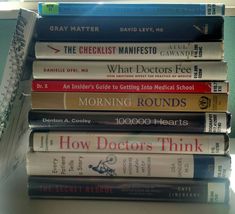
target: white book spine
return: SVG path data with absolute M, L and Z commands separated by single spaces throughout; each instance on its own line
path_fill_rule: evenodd
M 222 60 L 224 56 L 223 42 L 211 42 L 179 43 L 90 43 L 48 42 L 37 42 L 35 48 L 35 52 L 36 58 L 41 59 L 60 59 L 101 60 Z
M 223 4 L 215 3 L 217 4 L 207 4 L 205 5 L 206 9 L 206 16 L 214 16 L 218 15 L 219 16 L 223 14 Z
M 211 182 L 209 183 L 208 184 L 208 197 L 207 201 L 211 203 L 223 203 L 225 198 L 226 198 L 226 193 L 227 195 L 225 185 L 222 183 L 215 183 Z
M 157 154 L 159 155 L 151 154 L 138 154 L 106 153 L 73 153 L 51 152 L 29 152 L 27 155 L 27 175 L 70 176 L 112 176 L 135 177 L 157 177 L 180 178 L 193 178 L 195 171 L 199 166 L 195 166 L 194 157 L 193 155 L 177 155 Z M 230 174 L 230 159 L 222 156 L 215 156 L 207 158 L 213 158 L 215 163 L 214 166 L 206 163 L 200 163 L 200 165 L 206 164 L 206 167 L 212 167 L 213 173 L 209 176 L 227 178 Z M 206 172 L 200 172 L 200 176 L 207 178 Z
M 75 80 L 73 79 L 82 80 L 154 80 L 152 79 L 161 80 L 215 80 L 222 81 L 227 79 L 227 63 L 222 61 L 212 61 L 208 62 L 200 61 L 171 61 L 167 62 L 149 61 L 150 62 L 144 61 L 96 61 L 56 61 L 36 60 L 33 64 L 33 79 L 52 79 Z
M 92 154 L 88 153 L 84 154 L 80 153 L 42 153 L 37 152 L 33 153 L 28 153 L 27 160 L 28 160 L 27 169 L 28 175 L 53 175 L 68 176 L 66 175 L 75 176 L 122 176 L 145 177 L 180 177 L 193 178 L 193 156 L 189 155 L 185 156 L 180 155 L 174 156 L 157 155 L 159 156 L 147 155 L 142 156 L 135 154 L 118 154 L 94 153 Z M 183 170 L 181 166 L 185 166 L 187 169 Z
M 156 153 L 191 154 L 213 154 L 222 155 L 226 153 L 226 144 L 224 135 L 187 134 L 141 134 L 121 133 L 117 133 L 73 132 L 34 132 L 31 139 L 33 151 L 41 151 L 48 152 L 46 151 L 67 152 L 103 152 L 134 153 L 149 153 L 147 154 Z
M 223 114 L 224 113 L 206 113 L 205 131 L 205 132 L 209 132 L 214 133 L 224 131 L 224 133 L 230 133 L 231 129 L 231 127 L 228 127 L 228 129 L 226 129 L 228 121 L 225 118 Z
M 229 91 L 229 86 L 228 82 L 210 82 L 211 86 L 210 84 L 211 89 L 211 93 L 228 93 Z

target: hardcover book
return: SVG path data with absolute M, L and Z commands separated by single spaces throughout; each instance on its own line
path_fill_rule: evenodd
M 73 80 L 144 80 L 176 80 L 185 81 L 191 80 L 201 81 L 210 80 L 225 81 L 227 78 L 227 63 L 223 61 L 169 61 L 165 62 L 153 61 L 141 61 L 143 60 L 135 61 L 85 61 L 63 60 L 35 60 L 33 63 L 33 79 L 44 79 L 48 80 L 50 79 Z
M 67 131 L 69 132 L 60 131 L 54 132 L 50 131 L 48 132 L 32 132 L 30 139 L 30 146 L 33 151 L 46 152 L 50 151 L 55 152 L 103 152 L 135 153 L 133 154 L 140 153 L 155 154 L 159 153 L 186 154 L 204 154 L 223 155 L 228 153 L 229 145 L 229 140 L 227 135 L 220 134 L 216 135 L 202 134 L 177 134 L 169 133 L 165 134 L 159 133 L 127 133 L 121 132 L 117 133 L 111 132 L 75 132 Z
M 28 115 L 28 120 L 30 128 L 36 130 L 56 130 L 91 131 L 95 130 L 100 131 L 108 131 L 139 132 L 144 130 L 144 132 L 167 133 L 172 132 L 179 133 L 177 132 L 190 133 L 230 133 L 231 127 L 231 114 L 223 112 L 221 113 L 208 112 L 210 113 L 198 112 L 165 112 L 167 113 L 159 112 L 123 112 L 77 111 L 31 110 Z
M 35 55 L 37 59 L 53 59 L 60 60 L 58 59 L 85 60 L 142 60 L 140 61 L 147 60 L 147 61 L 154 60 L 218 60 L 223 60 L 224 56 L 223 43 L 222 41 L 220 42 L 190 42 L 168 43 L 150 43 L 152 42 L 144 43 L 133 43 L 135 42 L 123 43 L 119 42 L 115 43 L 105 42 L 106 43 L 89 42 L 91 43 L 79 42 L 36 42 L 35 49 Z
M 80 177 L 69 177 L 29 176 L 28 181 L 28 195 L 32 198 L 46 198 L 69 199 L 88 199 L 123 200 L 160 201 L 178 202 L 211 203 L 228 203 L 229 199 L 229 180 L 211 180 L 189 179 L 167 179 L 145 178 L 114 178 L 110 179 L 105 177 L 101 178 L 95 177 L 84 178 Z
M 229 93 L 229 87 L 228 82 L 223 82 L 219 81 L 215 82 L 208 82 L 204 81 L 202 82 L 196 81 L 192 82 L 188 81 L 164 81 L 166 82 L 160 81 L 77 81 L 49 80 L 32 80 L 32 91 L 41 92 L 83 92 L 116 93 Z
M 89 2 L 90 3 L 80 2 L 38 2 L 38 13 L 42 16 L 219 16 L 224 15 L 225 11 L 225 5 L 217 3 L 213 4 L 202 3 L 198 4 L 175 4 L 169 3 L 165 4 L 161 3 L 134 3 L 128 2 L 116 3 L 114 2 L 110 3 L 102 2 L 102 4 Z
M 88 153 L 56 152 L 27 152 L 27 175 L 44 176 L 82 176 L 80 177 L 88 176 L 131 177 L 149 177 L 182 178 L 201 178 L 205 179 L 216 178 L 227 178 L 230 176 L 231 168 L 231 159 L 229 156 L 201 155 L 161 154 L 148 154 L 118 153 Z
M 138 16 L 119 16 L 101 17 L 103 16 L 96 17 L 92 16 L 80 17 L 74 17 L 69 16 L 60 18 L 50 17 L 39 17 L 37 21 L 36 30 L 37 41 L 43 41 L 66 42 L 64 41 L 79 42 L 175 42 L 218 41 L 223 40 L 223 25 L 224 21 L 223 17 L 219 16 L 210 17 L 202 16 L 174 17 L 175 16 L 170 17 Z
M 226 112 L 228 109 L 228 94 L 208 94 L 202 93 L 196 94 L 166 93 L 104 93 L 72 92 L 32 92 L 32 109 L 57 110 L 91 110 L 114 111 L 177 111 L 177 112 L 181 111 L 192 112 L 192 111 L 199 112 Z

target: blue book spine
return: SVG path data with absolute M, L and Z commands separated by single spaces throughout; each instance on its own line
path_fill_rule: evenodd
M 53 17 L 42 17 L 38 19 L 36 27 L 37 41 L 65 41 L 94 42 L 170 42 L 175 42 L 210 41 L 221 41 L 223 38 L 223 29 L 224 21 L 223 17 L 218 16 L 216 17 L 156 17 L 126 17 L 121 16 L 117 17 L 63 17 L 59 18 Z
M 223 161 L 225 160 L 224 157 L 217 157 L 201 155 L 194 155 L 194 174 L 193 178 L 207 178 L 220 177 L 224 177 L 223 174 L 223 167 L 225 170 L 226 161 Z M 224 160 L 222 161 L 223 158 Z M 223 165 L 222 163 L 223 162 Z
M 63 3 L 52 2 L 48 3 L 42 2 L 38 4 L 38 13 L 43 16 L 221 16 L 225 14 L 225 5 L 223 4 L 170 4 L 137 4 L 124 3 L 119 4 L 111 3 Z

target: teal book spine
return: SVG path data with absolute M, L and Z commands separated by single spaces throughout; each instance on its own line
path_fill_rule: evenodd
M 72 2 L 68 3 L 62 2 L 52 2 L 48 3 L 44 2 L 40 2 L 38 5 L 38 13 L 42 16 L 221 16 L 225 14 L 225 4 L 209 4 L 205 3 L 195 4 L 173 4 L 169 3 L 167 4 L 151 3 L 147 4 L 125 3 L 92 3 Z

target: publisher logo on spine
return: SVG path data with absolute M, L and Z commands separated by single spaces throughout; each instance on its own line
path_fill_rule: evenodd
M 199 101 L 199 105 L 200 109 L 206 109 L 210 107 L 211 105 L 211 101 L 208 97 L 204 96 L 203 96 L 201 97 L 200 97 Z

